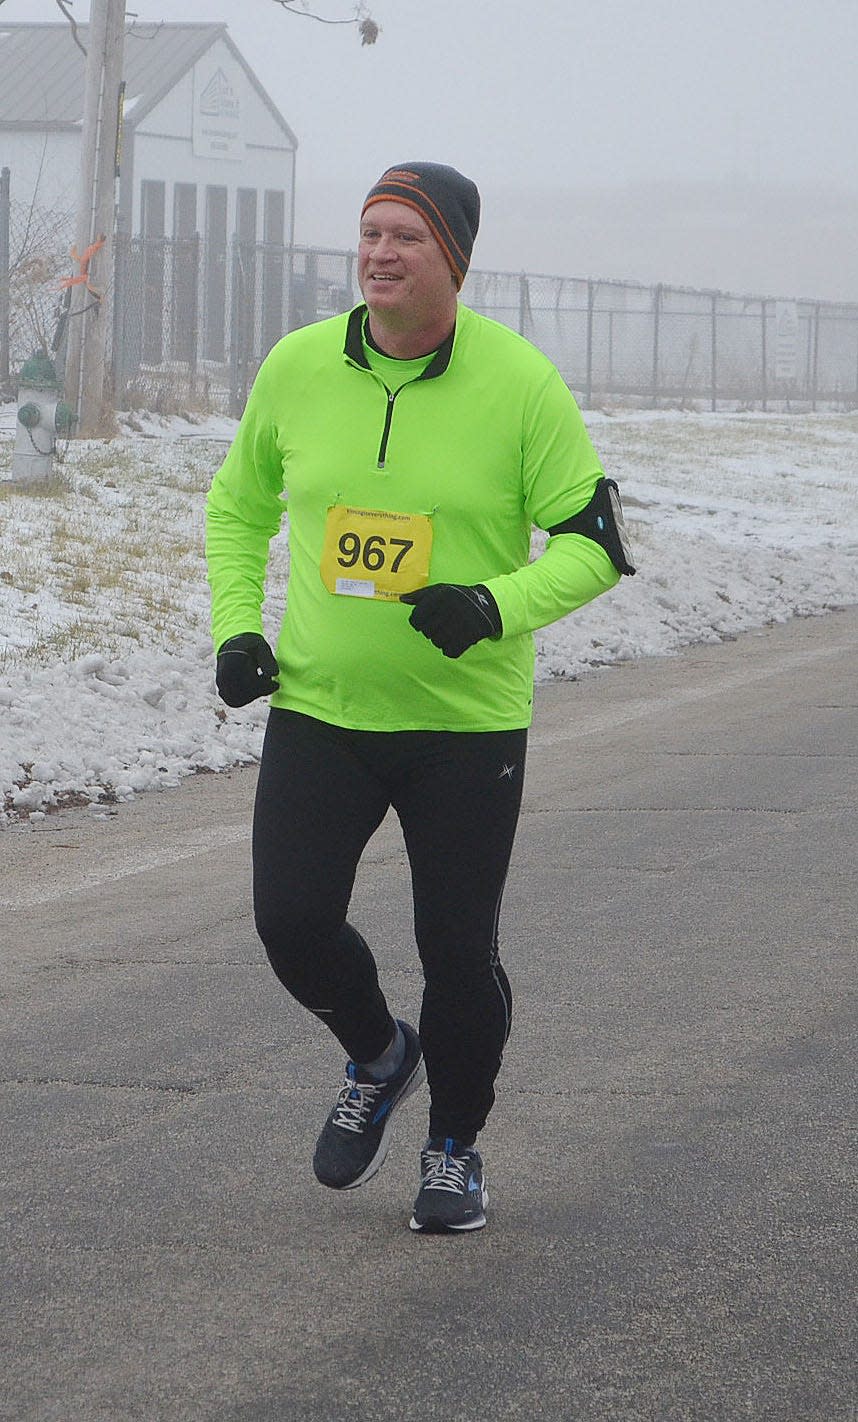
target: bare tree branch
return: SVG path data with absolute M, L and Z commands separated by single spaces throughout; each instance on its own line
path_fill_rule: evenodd
M 69 4 L 73 3 L 73 0 L 56 0 L 56 3 L 61 12 L 68 21 L 71 27 L 73 40 L 86 58 L 87 52 L 80 39 L 78 33 L 77 24 L 68 7 Z
M 75 43 L 82 53 L 86 56 L 87 52 L 79 38 L 77 24 L 73 16 L 68 8 L 69 5 L 73 4 L 74 0 L 54 0 L 63 15 L 68 21 L 72 31 L 72 35 Z M 5 0 L 0 0 L 1 7 Z
M 13 276 L 25 260 L 29 259 L 32 255 L 30 248 L 30 235 L 36 214 L 36 204 L 46 158 L 48 143 L 48 135 L 46 131 L 43 141 L 33 193 L 25 223 L 24 231 L 20 239 L 19 252 L 11 260 L 9 275 Z
M 357 25 L 363 46 L 374 44 L 380 32 L 380 27 L 371 17 L 363 0 L 355 6 L 354 12 L 350 17 L 343 19 L 335 19 L 320 15 L 309 9 L 306 0 L 274 0 L 282 9 L 294 14 L 315 20 L 320 23 L 331 25 Z
M 365 0 L 355 5 L 354 13 L 350 17 L 339 19 L 322 16 L 307 8 L 307 0 L 274 0 L 281 8 L 290 13 L 315 20 L 320 23 L 331 25 L 356 25 L 360 36 L 362 46 L 375 45 L 382 28 L 370 15 Z M 79 37 L 77 22 L 68 8 L 75 0 L 54 0 L 57 6 L 70 25 L 74 42 L 86 57 L 87 52 Z M 0 0 L 1 7 L 6 0 Z

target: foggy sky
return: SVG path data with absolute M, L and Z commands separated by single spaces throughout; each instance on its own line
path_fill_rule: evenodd
M 858 0 L 603 0 L 598 6 L 573 0 L 369 0 L 383 33 L 374 47 L 362 47 L 352 26 L 331 27 L 284 12 L 270 0 L 127 0 L 141 20 L 222 20 L 299 139 L 297 240 L 336 246 L 353 244 L 359 205 L 367 189 L 387 165 L 424 158 L 453 163 L 476 180 L 484 196 L 484 224 L 472 259 L 477 266 L 680 282 L 740 290 L 858 300 Z M 0 11 L 3 20 L 61 20 L 53 0 L 6 0 Z M 313 9 L 337 19 L 352 12 L 350 0 L 314 0 Z M 75 0 L 74 15 L 86 19 L 88 0 Z

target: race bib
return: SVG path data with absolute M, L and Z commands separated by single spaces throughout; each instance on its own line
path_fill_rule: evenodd
M 320 569 L 323 582 L 328 591 L 334 594 L 395 601 L 402 594 L 427 585 L 433 533 L 431 518 L 425 515 L 372 510 L 336 505 L 328 510 Z

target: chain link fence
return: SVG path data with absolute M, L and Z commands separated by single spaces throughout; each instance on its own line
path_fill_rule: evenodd
M 584 407 L 612 403 L 647 406 L 680 405 L 697 408 L 858 408 L 858 305 L 779 300 L 683 288 L 476 270 L 469 272 L 461 295 L 466 304 L 528 337 L 551 358 Z M 213 253 L 196 238 L 184 241 L 131 239 L 118 244 L 114 347 L 118 403 L 200 402 L 239 415 L 259 364 L 283 332 L 349 309 L 360 297 L 356 284 L 356 254 L 348 251 L 235 242 Z
M 585 408 L 609 404 L 656 407 L 794 409 L 858 409 L 858 305 L 751 297 L 677 287 L 474 270 L 468 274 L 462 293 L 466 305 L 520 332 L 548 354 Z M 232 241 L 208 246 L 197 236 L 184 239 L 118 237 L 116 244 L 111 365 L 117 406 L 172 411 L 186 409 L 240 414 L 261 360 L 284 332 L 349 309 L 358 299 L 355 252 Z M 58 219 L 25 230 L 10 204 L 0 190 L 0 374 L 9 390 L 19 364 L 39 345 L 56 345 L 59 279 L 70 263 L 58 238 Z
M 10 170 L 4 167 L 0 172 L 0 399 L 13 397 L 17 370 L 37 348 L 51 349 L 56 332 L 61 305 L 60 280 L 69 272 L 69 216 L 64 213 L 15 203 L 11 196 Z
M 218 248 L 208 247 L 197 237 L 186 239 L 119 239 L 117 243 L 113 343 L 113 365 L 118 405 L 168 410 L 182 406 L 199 407 L 239 415 L 262 359 L 284 332 L 349 309 L 355 302 L 355 259 L 353 253 L 233 241 Z
M 734 296 L 726 293 L 666 286 L 476 271 L 469 274 L 462 294 L 468 305 L 518 330 L 547 353 L 586 407 L 614 401 L 651 406 L 679 404 L 714 409 L 725 407 L 789 408 L 799 406 L 858 407 L 858 305 Z

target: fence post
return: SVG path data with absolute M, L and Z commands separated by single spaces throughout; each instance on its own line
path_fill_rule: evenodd
M 0 387 L 8 385 L 10 373 L 10 178 L 10 169 L 4 166 L 0 172 Z
M 518 330 L 520 335 L 524 335 L 525 333 L 529 303 L 528 280 L 526 273 L 522 272 L 519 278 L 519 317 Z
M 814 309 L 813 341 L 812 378 L 812 399 L 811 406 L 814 413 L 817 407 L 818 391 L 819 340 L 820 314 L 820 303 L 816 302 Z
M 657 408 L 659 387 L 659 335 L 662 294 L 662 284 L 657 284 L 653 290 L 653 350 L 652 373 L 652 393 L 651 402 L 653 408 Z
M 593 324 L 595 293 L 595 283 L 591 280 L 587 281 L 587 327 L 586 350 L 586 390 L 585 394 L 586 408 L 592 408 L 592 379 L 593 357 Z
M 283 335 L 300 326 L 297 316 L 297 297 L 294 244 L 284 250 L 285 268 L 285 279 L 287 283 L 286 310 Z
M 767 327 L 768 305 L 767 299 L 763 298 L 761 302 L 762 316 L 761 337 L 761 407 L 764 413 L 767 409 Z
M 803 398 L 811 399 L 812 393 L 813 343 L 813 323 L 809 315 L 806 324 L 805 359 L 804 383 L 802 394 Z
M 716 413 L 717 407 L 717 293 L 713 292 L 711 296 L 711 411 Z

